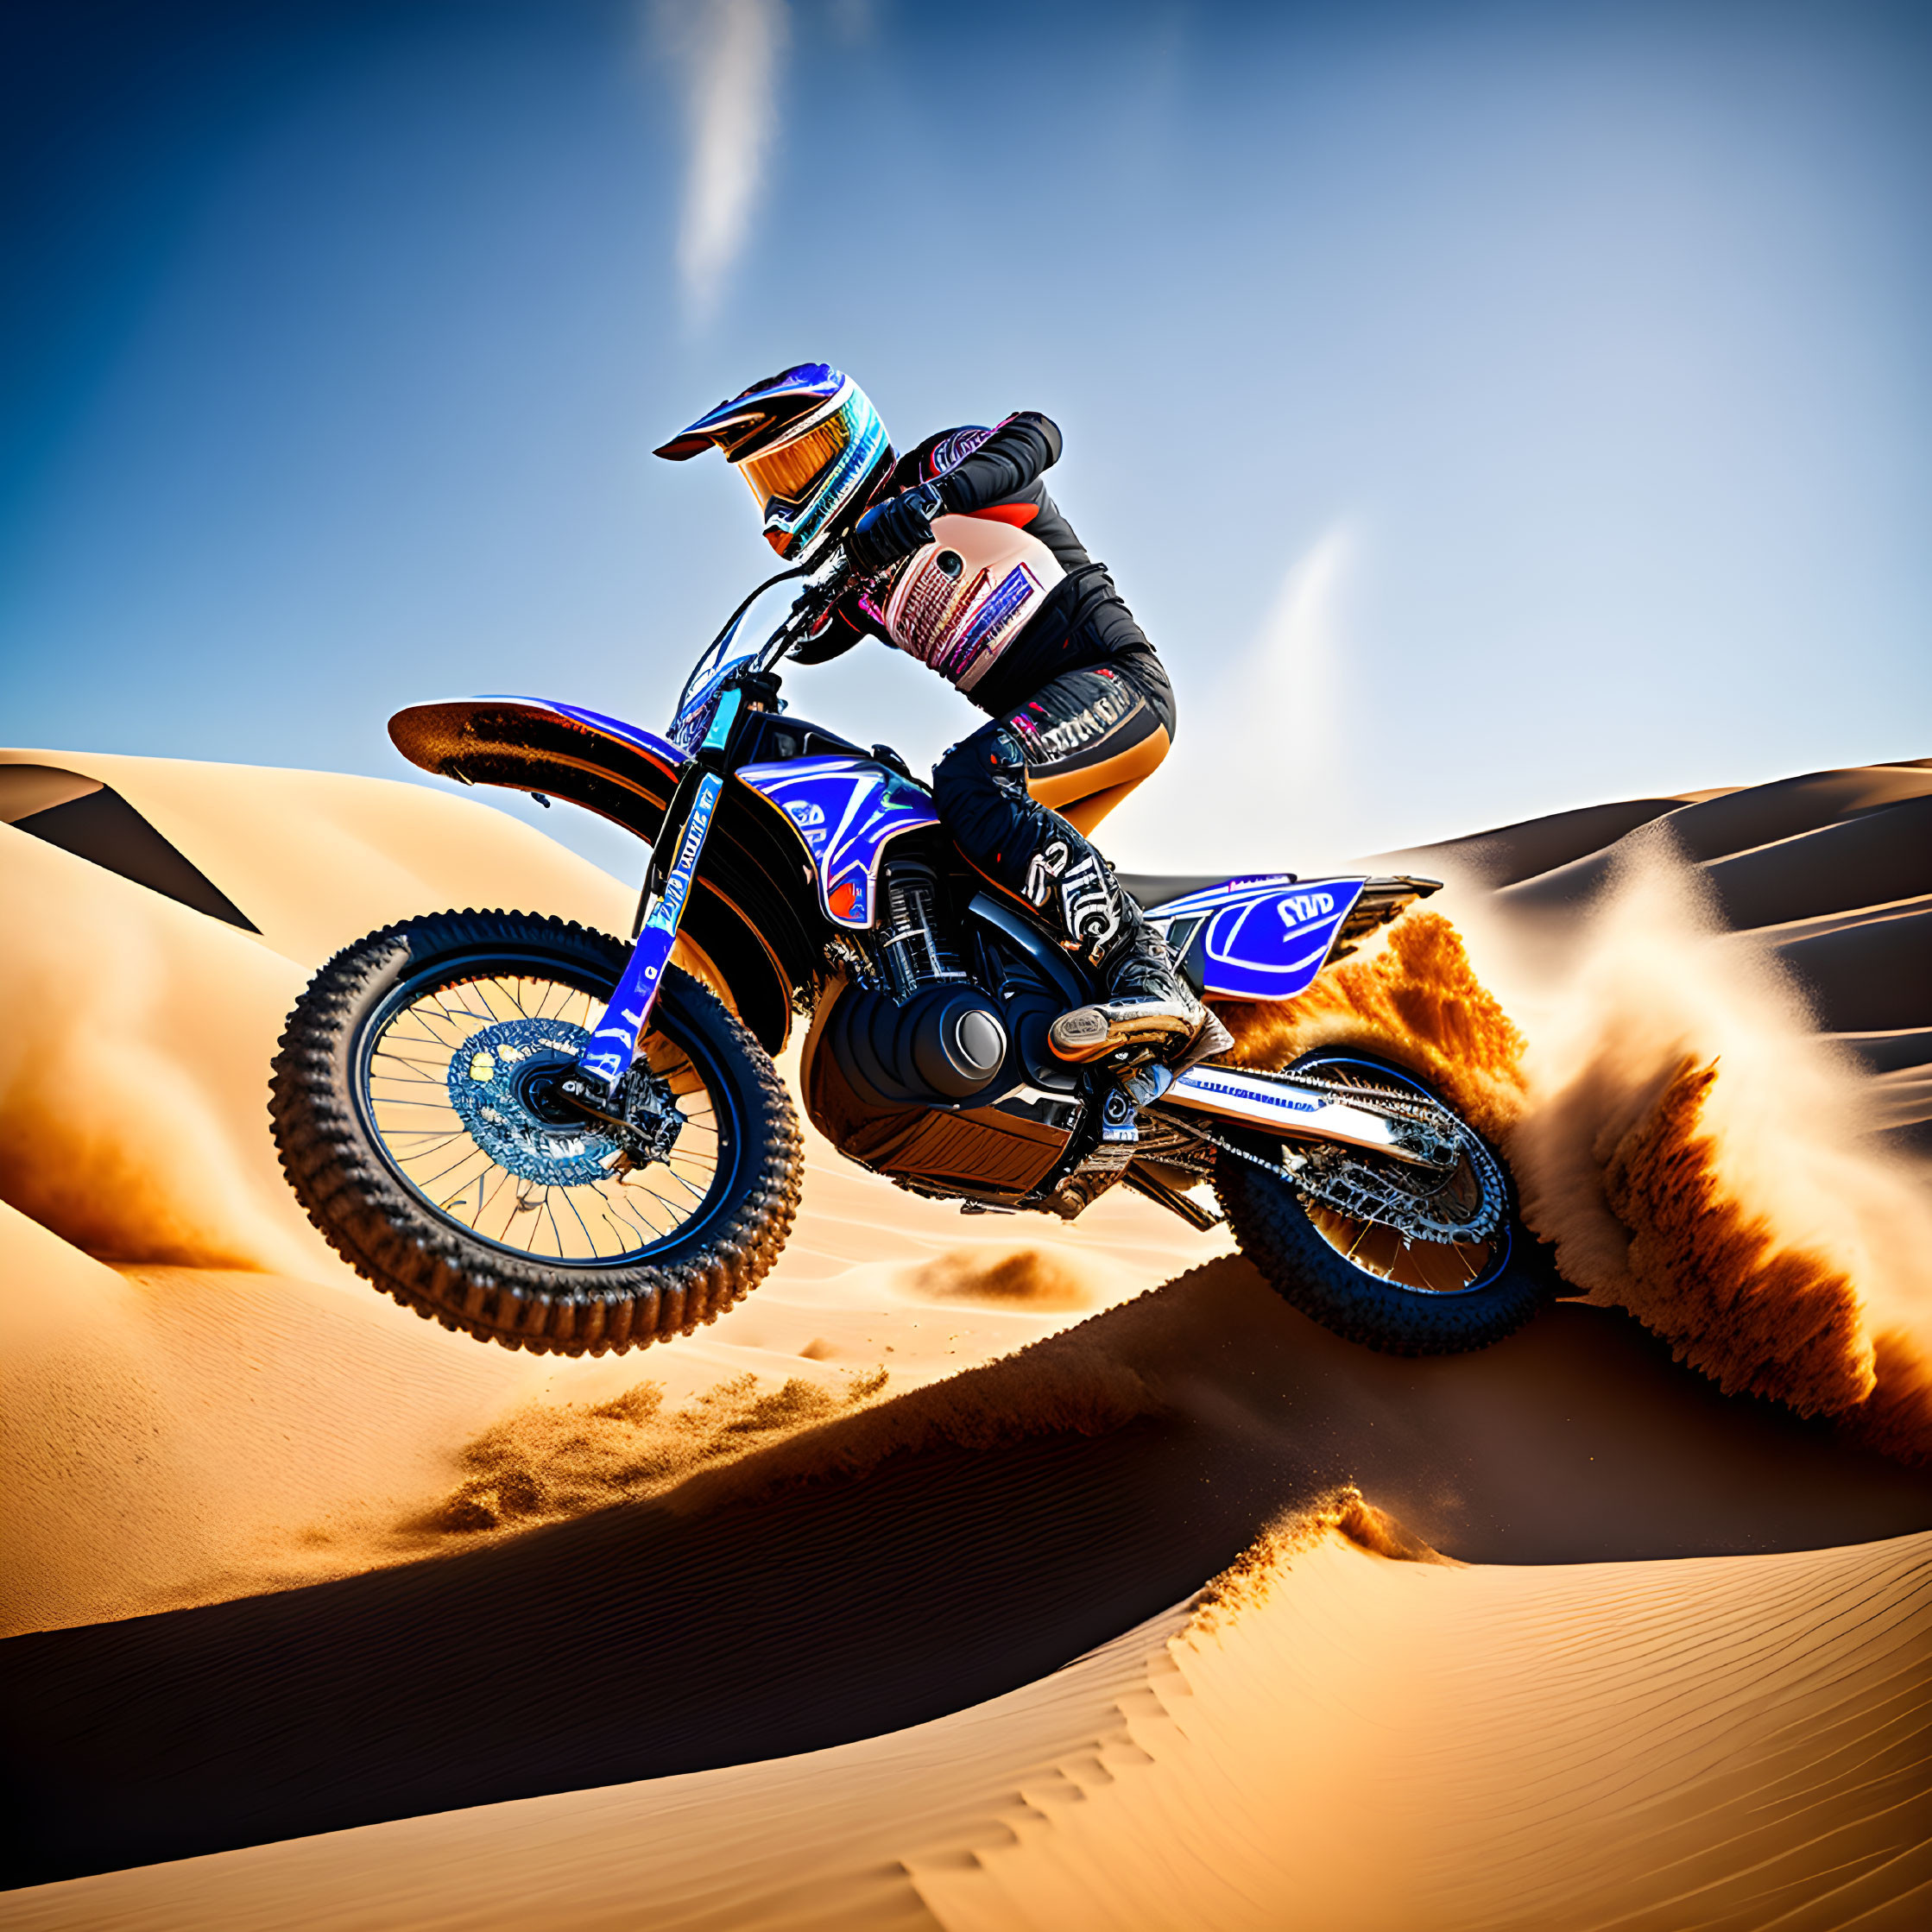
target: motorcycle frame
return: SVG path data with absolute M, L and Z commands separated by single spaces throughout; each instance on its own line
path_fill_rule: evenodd
M 632 951 L 611 996 L 592 1027 L 578 1069 L 601 1089 L 605 1105 L 613 1105 L 635 1061 L 673 952 L 732 768 L 732 744 L 747 709 L 745 685 L 767 676 L 840 578 L 842 562 L 836 555 L 798 598 L 748 669 L 743 664 L 699 698 L 716 694 L 716 706 L 699 742 L 690 748 L 653 847 Z M 1282 1146 L 1289 1170 L 1302 1165 L 1292 1143 L 1333 1143 L 1368 1150 L 1408 1164 L 1429 1165 L 1429 1157 L 1409 1146 L 1393 1119 L 1370 1103 L 1346 1101 L 1285 1075 L 1210 1065 L 1171 1076 L 1156 1068 L 1155 1092 L 1143 1103 L 1225 1125 L 1257 1130 Z M 1015 912 L 982 893 L 967 908 L 1037 956 L 1052 949 Z M 779 582 L 806 573 L 794 569 L 770 580 L 742 603 L 714 643 L 728 640 L 758 594 Z M 1433 891 L 1434 881 L 1386 881 Z M 1324 970 L 1333 937 L 1308 981 Z M 1198 915 L 1184 922 L 1190 937 L 1203 927 Z M 1095 1093 L 1084 1091 L 1081 1104 L 1098 1106 Z M 451 760 L 443 768 L 470 782 Z M 1328 881 L 1361 888 L 1365 881 Z

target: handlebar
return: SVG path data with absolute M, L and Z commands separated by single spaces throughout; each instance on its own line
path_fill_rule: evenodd
M 675 739 L 690 704 L 696 703 L 693 686 L 713 691 L 770 681 L 772 698 L 776 697 L 775 669 L 808 627 L 817 622 L 862 576 L 853 569 L 842 545 L 818 562 L 798 565 L 761 582 L 744 597 L 698 660 L 685 685 L 672 732 Z M 714 663 L 757 599 L 781 583 L 805 579 L 783 617 L 762 646 L 748 658 L 740 659 L 735 670 L 720 674 Z
M 773 670 L 797 641 L 800 632 L 828 611 L 851 586 L 856 576 L 842 546 L 835 548 L 821 564 L 803 565 L 768 580 L 744 601 L 730 622 L 734 624 L 757 596 L 779 583 L 803 575 L 807 580 L 750 668 L 750 675 L 763 675 Z

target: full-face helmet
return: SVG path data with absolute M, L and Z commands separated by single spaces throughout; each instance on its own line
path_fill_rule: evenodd
M 685 461 L 715 445 L 744 477 L 761 509 L 765 539 L 782 559 L 800 559 L 845 533 L 896 460 L 883 424 L 864 393 L 851 378 L 826 364 L 804 364 L 759 382 L 706 414 L 654 452 L 670 460 Z

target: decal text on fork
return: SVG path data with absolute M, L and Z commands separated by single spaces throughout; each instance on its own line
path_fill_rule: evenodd
M 703 778 L 694 795 L 675 860 L 660 893 L 643 923 L 628 963 L 578 1064 L 613 1090 L 630 1068 L 669 959 L 724 780 L 714 773 Z

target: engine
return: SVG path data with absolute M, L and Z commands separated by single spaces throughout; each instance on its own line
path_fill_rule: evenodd
M 997 1080 L 1008 1056 L 1008 1035 L 996 1005 L 972 983 L 941 931 L 938 879 L 931 861 L 912 850 L 895 854 L 885 865 L 880 920 L 849 991 L 841 997 L 831 1016 L 826 1043 L 848 1080 L 862 1096 L 882 1104 L 953 1104 L 982 1095 Z

